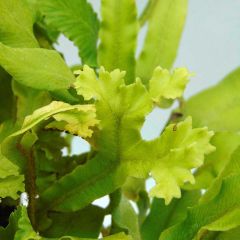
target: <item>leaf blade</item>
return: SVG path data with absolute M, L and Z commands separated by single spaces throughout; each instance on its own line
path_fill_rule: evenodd
M 139 228 L 138 218 L 136 213 L 127 199 L 122 195 L 120 201 L 119 205 L 113 210 L 112 214 L 112 218 L 113 220 L 120 228 L 127 229 L 129 234 L 136 240 L 140 240 L 141 239 L 140 235 Z
M 147 84 L 153 70 L 158 66 L 169 69 L 171 68 L 176 56 L 179 43 L 185 20 L 187 9 L 187 0 L 160 0 L 154 2 L 154 9 L 148 21 L 148 30 L 143 49 L 137 62 L 137 67 L 136 69 L 137 75 L 143 79 L 144 84 L 148 85 Z
M 147 142 L 142 139 L 140 131 L 146 116 L 151 110 L 153 106 L 151 96 L 139 79 L 135 83 L 128 85 L 124 84 L 124 73 L 117 69 L 111 72 L 106 71 L 101 67 L 98 78 L 93 69 L 85 66 L 76 81 L 75 85 L 77 92 L 87 100 L 96 99 L 97 118 L 100 120 L 99 132 L 96 138 L 96 146 L 97 152 L 96 156 L 84 165 L 78 167 L 71 173 L 61 179 L 45 191 L 43 199 L 47 205 L 52 203 L 51 208 L 61 211 L 73 211 L 82 208 L 95 199 L 112 192 L 123 185 L 128 176 L 145 179 L 152 172 L 157 182 L 157 191 L 153 192 L 159 197 L 165 197 L 168 203 L 175 196 L 180 197 L 180 187 L 182 187 L 185 180 L 193 182 L 193 177 L 190 170 L 195 167 L 199 167 L 203 161 L 204 155 L 213 150 L 213 147 L 208 143 L 213 133 L 204 128 L 192 129 L 191 119 L 190 118 L 181 123 L 175 129 L 172 124 L 167 128 L 165 133 L 154 141 Z M 161 184 L 165 183 L 165 176 L 169 177 L 169 182 L 173 183 L 175 192 L 169 192 L 166 187 L 163 194 L 159 189 Z M 109 181 L 106 180 L 109 173 Z M 100 189 L 101 183 L 104 188 Z M 61 193 L 64 188 L 64 194 Z M 149 159 L 152 161 L 145 161 Z
M 191 115 L 193 118 L 193 126 L 207 126 L 215 131 L 238 131 L 240 126 L 238 120 L 237 120 L 240 115 L 240 110 L 238 106 L 239 98 L 239 92 L 240 86 L 239 82 L 240 76 L 240 68 L 237 68 L 232 72 L 225 77 L 220 83 L 215 86 L 203 91 L 189 99 L 183 106 L 183 114 L 186 116 Z M 201 108 L 201 111 L 197 110 Z M 218 97 L 221 96 L 221 98 Z
M 104 215 L 104 210 L 96 206 L 90 205 L 85 208 L 79 211 L 66 213 L 54 212 L 50 212 L 47 217 L 51 220 L 51 224 L 49 228 L 45 230 L 42 234 L 43 236 L 51 238 L 51 237 L 58 238 L 64 236 L 71 236 L 85 238 L 97 238 L 99 234 L 101 228 Z M 66 226 L 66 222 L 68 223 Z
M 7 1 L 1 1 L 0 4 L 1 13 L 0 30 L 0 42 L 13 47 L 38 47 L 38 43 L 34 36 L 32 30 L 34 21 L 31 13 L 25 1 L 11 0 Z
M 15 80 L 22 84 L 36 89 L 52 91 L 62 89 L 69 88 L 71 84 L 74 80 L 74 77 L 70 70 L 68 69 L 63 60 L 57 52 L 50 50 L 43 49 L 37 48 L 11 48 L 4 45 L 0 43 L 0 65 L 8 72 L 13 76 Z
M 98 62 L 100 66 L 104 66 L 106 70 L 111 71 L 117 68 L 121 69 L 126 71 L 126 82 L 129 83 L 134 82 L 135 76 L 135 59 L 134 55 L 135 51 L 137 34 L 138 27 L 137 20 L 136 6 L 134 0 L 123 0 L 119 1 L 113 0 L 102 0 L 102 7 L 101 11 L 102 15 L 102 20 L 100 32 L 99 34 L 100 38 L 100 45 L 98 49 Z
M 188 192 L 184 192 L 181 199 L 174 199 L 170 205 L 166 206 L 163 200 L 161 199 L 154 198 L 151 206 L 149 214 L 141 227 L 141 235 L 143 240 L 158 240 L 162 232 L 166 229 L 170 227 L 183 220 L 186 216 L 187 212 L 187 208 L 196 204 L 200 196 L 201 196 L 199 191 L 192 191 Z
M 235 218 L 239 213 L 240 204 L 239 195 L 240 190 L 238 184 L 240 176 L 240 148 L 238 148 L 233 154 L 231 159 L 218 177 L 206 193 L 200 200 L 199 204 L 194 207 L 189 209 L 187 217 L 180 223 L 172 228 L 166 230 L 162 235 L 160 239 L 163 240 L 167 239 L 168 240 L 174 239 L 181 240 L 189 240 L 194 238 L 199 239 L 205 235 L 204 227 L 208 228 L 208 225 L 214 224 L 212 225 L 219 229 L 217 230 L 223 231 L 234 228 L 240 224 L 239 217 Z M 222 222 L 223 224 L 224 220 L 229 226 L 224 230 L 225 226 L 219 224 Z
M 40 8 L 41 12 L 45 15 L 46 21 L 49 25 L 53 26 L 60 31 L 71 40 L 72 40 L 79 49 L 79 53 L 82 59 L 84 64 L 87 64 L 91 66 L 97 66 L 97 50 L 96 50 L 98 34 L 99 24 L 96 13 L 93 10 L 90 4 L 85 0 L 40 0 Z

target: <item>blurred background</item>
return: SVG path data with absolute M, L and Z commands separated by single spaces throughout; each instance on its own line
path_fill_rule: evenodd
M 187 67 L 190 71 L 195 73 L 188 86 L 185 93 L 185 97 L 188 98 L 198 92 L 215 84 L 231 71 L 239 66 L 240 60 L 240 6 L 240 0 L 189 0 L 189 5 L 187 18 L 185 28 L 182 37 L 177 59 L 174 66 L 177 67 Z M 161 110 L 156 108 L 147 118 L 142 130 L 142 136 L 146 139 L 152 139 L 159 135 L 169 116 L 171 110 Z M 55 46 L 59 51 L 63 53 L 68 64 L 72 65 L 80 63 L 77 50 L 72 43 L 63 36 L 60 36 L 58 45 Z M 75 138 L 73 144 L 73 153 L 78 153 L 86 151 L 90 148 L 87 143 L 79 138 Z M 141 31 L 138 39 L 139 43 L 137 54 L 139 54 L 146 32 L 146 27 Z M 96 12 L 100 15 L 100 0 L 89 0 L 93 5 Z M 146 4 L 148 0 L 137 0 L 139 14 Z M 108 202 L 106 197 L 96 201 L 96 203 L 105 206 Z M 147 183 L 148 189 L 152 184 L 150 179 Z

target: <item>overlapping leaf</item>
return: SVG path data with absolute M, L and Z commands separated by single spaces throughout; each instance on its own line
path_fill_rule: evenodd
M 213 237 L 214 238 L 216 238 L 213 240 L 224 240 L 237 239 L 239 237 L 240 233 L 240 227 L 236 227 L 238 228 L 235 228 L 225 232 L 211 232 L 214 234 Z
M 13 0 L 9 1 L 1 1 L 1 6 L 3 10 L 4 16 L 6 15 L 8 23 L 7 23 L 4 18 L 0 25 L 0 34 L 4 39 L 0 39 L 1 42 L 8 46 L 17 47 L 20 49 L 11 48 L 7 48 L 3 45 L 1 45 L 0 64 L 6 70 L 21 84 L 31 87 L 27 89 L 30 101 L 37 102 L 38 100 L 43 101 L 44 98 L 40 99 L 41 93 L 33 90 L 30 88 L 38 89 L 55 90 L 57 96 L 65 99 L 69 102 L 74 102 L 76 101 L 65 88 L 69 87 L 74 78 L 70 71 L 66 66 L 60 56 L 55 52 L 42 49 L 35 49 L 39 47 L 38 43 L 33 34 L 33 19 L 32 14 L 25 1 L 20 1 Z M 19 104 L 18 107 L 21 106 L 22 110 L 26 111 L 23 106 Z M 20 88 L 24 91 L 24 86 Z M 36 48 L 34 49 L 25 49 L 27 48 Z M 36 94 L 36 98 L 34 98 L 34 94 Z
M 87 137 L 91 137 L 92 132 L 89 128 L 94 126 L 99 122 L 94 118 L 96 117 L 95 113 L 95 109 L 93 105 L 70 105 L 63 102 L 54 101 L 46 106 L 38 109 L 34 111 L 32 115 L 27 116 L 24 121 L 21 130 L 12 135 L 16 136 L 23 133 L 32 128 L 36 125 L 42 121 L 46 120 L 51 117 L 55 118 L 56 120 L 59 119 L 67 124 L 77 124 L 76 129 L 78 129 L 72 132 L 77 134 L 77 132 L 80 136 Z M 68 114 L 71 116 L 71 112 L 73 112 L 74 118 L 71 119 Z M 78 113 L 77 122 L 75 119 L 76 114 L 75 109 Z M 47 127 L 51 127 L 50 123 Z M 62 114 L 59 118 L 59 114 Z M 80 118 L 83 114 L 82 119 Z M 63 115 L 66 113 L 66 116 Z M 68 130 L 68 128 L 64 130 Z
M 126 180 L 125 184 L 122 187 L 122 191 L 124 195 L 128 199 L 135 201 L 138 201 L 139 195 L 142 190 L 145 190 L 145 180 L 132 177 L 128 177 Z
M 74 111 L 70 111 L 63 113 L 58 113 L 53 116 L 54 120 L 56 121 L 52 122 L 45 127 L 48 129 L 56 129 L 69 132 L 70 134 L 81 136 L 85 138 L 90 137 L 92 136 L 93 130 L 90 128 L 94 126 L 99 122 L 95 119 L 95 113 L 93 110 L 91 113 L 91 108 L 88 109 L 90 110 L 85 112 L 83 111 L 81 115 L 78 111 L 82 109 L 78 109 Z
M 187 9 L 187 0 L 153 0 L 151 3 L 151 14 L 148 19 L 148 30 L 144 45 L 139 59 L 137 63 L 137 76 L 141 77 L 146 85 L 151 75 L 153 70 L 159 65 L 167 69 L 171 68 L 176 56 L 179 43 L 185 20 Z
M 98 151 L 98 154 L 85 165 L 77 167 L 73 172 L 63 177 L 52 186 L 47 189 L 42 195 L 42 203 L 56 210 L 67 211 L 71 211 L 82 208 L 95 199 L 108 193 L 112 192 L 123 184 L 127 176 L 132 176 L 138 178 L 147 178 L 151 172 L 157 183 L 151 194 L 156 196 L 165 198 L 167 203 L 174 197 L 180 197 L 180 188 L 186 180 L 193 183 L 194 179 L 190 169 L 201 165 L 205 154 L 209 153 L 214 148 L 208 143 L 213 133 L 204 128 L 192 129 L 190 118 L 176 126 L 170 125 L 160 137 L 153 141 L 147 142 L 142 139 L 140 134 L 140 130 L 144 122 L 146 114 L 151 111 L 153 106 L 151 97 L 142 83 L 138 79 L 135 83 L 128 85 L 124 85 L 124 73 L 116 70 L 109 73 L 102 68 L 99 73 L 99 78 L 97 78 L 93 70 L 85 66 L 78 79 L 75 84 L 77 91 L 87 100 L 94 98 L 96 101 L 97 117 L 100 121 L 100 132 L 96 142 Z
M 132 236 L 134 240 L 139 240 L 141 239 L 140 235 L 139 228 L 138 218 L 136 213 L 128 200 L 123 196 L 121 196 L 120 202 L 117 208 L 115 208 L 112 214 L 112 218 L 115 224 L 119 227 L 127 230 L 130 236 L 131 235 Z
M 52 103 L 33 112 L 33 114 L 26 117 L 20 130 L 12 134 L 7 138 L 5 140 L 3 144 L 2 151 L 11 161 L 24 168 L 24 156 L 15 147 L 20 145 L 18 144 L 24 141 L 25 138 L 19 139 L 20 136 L 26 133 L 31 129 L 35 127 L 41 122 L 53 118 L 57 115 L 61 113 L 61 120 L 59 130 L 65 130 L 83 137 L 91 137 L 93 131 L 90 129 L 95 126 L 98 122 L 96 119 L 95 109 L 93 105 L 70 105 L 66 103 L 54 101 Z M 58 129 L 57 120 L 54 123 L 54 128 Z M 74 113 L 74 118 L 70 117 L 72 112 Z M 76 112 L 78 113 L 76 118 Z M 52 127 L 50 124 L 48 127 Z M 66 116 L 63 115 L 66 114 Z
M 141 139 L 139 131 L 144 119 L 144 115 L 148 113 L 151 109 L 152 104 L 148 94 L 143 85 L 139 82 L 128 86 L 124 86 L 123 73 L 118 70 L 109 73 L 101 69 L 99 81 L 91 68 L 85 67 L 79 78 L 79 82 L 76 81 L 77 91 L 82 93 L 86 100 L 93 97 L 98 100 L 96 107 L 97 109 L 97 117 L 100 121 L 101 132 L 97 140 L 97 148 L 99 151 L 95 158 L 91 159 L 86 165 L 77 167 L 73 172 L 65 176 L 44 192 L 41 198 L 44 204 L 49 203 L 50 208 L 66 211 L 79 209 L 85 206 L 94 199 L 114 191 L 124 183 L 127 172 L 119 166 L 123 161 L 122 153 L 124 149 L 131 147 L 132 144 Z M 65 194 L 62 194 L 64 188 Z
M 96 13 L 95 14 L 90 4 L 85 0 L 39 0 L 40 9 L 42 13 L 45 17 L 46 22 L 51 26 L 53 26 L 71 40 L 72 40 L 79 49 L 79 53 L 84 63 L 92 66 L 96 66 L 97 62 L 97 49 L 96 51 L 97 44 L 99 25 Z
M 19 174 L 19 172 L 14 175 L 8 176 L 4 178 L 0 178 L 0 196 L 1 198 L 10 197 L 13 199 L 17 199 L 19 198 L 19 194 L 20 192 L 24 192 L 24 186 L 23 182 L 24 180 L 24 176 Z M 1 154 L 0 157 L 1 158 L 2 158 Z M 0 161 L 1 163 L 2 165 L 2 161 Z
M 238 146 L 231 156 L 231 158 L 227 160 L 224 167 L 218 175 L 216 179 L 214 181 L 210 186 L 208 190 L 203 196 L 200 200 L 202 201 L 200 202 L 207 202 L 213 199 L 218 193 L 221 187 L 222 182 L 225 178 L 229 176 L 238 174 L 240 171 L 240 166 L 239 168 L 240 162 L 240 147 Z
M 20 174 L 18 166 L 14 164 L 2 154 L 1 149 L 1 143 L 6 136 L 13 130 L 13 127 L 11 123 L 5 123 L 1 125 L 0 126 L 0 196 L 1 198 L 10 197 L 14 199 L 16 199 L 19 197 L 18 193 L 24 191 L 24 186 L 23 182 L 24 180 L 24 176 Z
M 51 98 L 48 92 L 44 91 L 40 91 L 32 88 L 27 87 L 15 81 L 13 81 L 12 85 L 12 89 L 16 97 L 16 105 L 17 109 L 16 118 L 20 126 L 23 122 L 24 118 L 29 115 L 35 110 L 50 103 L 51 102 Z
M 13 111 L 12 109 L 14 105 L 13 104 L 13 95 L 11 87 L 11 76 L 8 74 L 0 67 L 0 87 L 1 85 L 0 92 L 0 107 L 1 105 L 0 112 L 0 123 L 1 123 L 6 120 L 9 120 L 13 115 Z
M 41 238 L 33 229 L 31 225 L 29 218 L 28 220 L 27 209 L 24 207 L 19 207 L 16 211 L 11 214 L 9 221 L 9 225 L 4 229 L 5 228 L 0 228 L 0 238 L 3 240 L 16 240 L 14 239 L 21 240 L 28 240 L 32 239 L 36 240 L 40 240 Z
M 74 77 L 69 68 L 68 69 L 63 60 L 60 56 L 56 51 L 37 48 L 12 48 L 7 46 L 0 43 L 0 65 L 9 73 L 13 76 L 15 80 L 24 85 L 37 89 L 53 91 L 56 90 L 69 88 L 71 83 L 74 81 Z
M 9 224 L 5 229 L 1 227 L 0 230 L 0 234 L 1 240 L 97 240 L 97 238 L 85 238 L 70 236 L 63 236 L 55 238 L 42 237 L 37 233 L 34 231 L 29 220 L 26 207 L 20 206 L 19 206 L 16 211 L 11 214 Z M 131 240 L 133 239 L 129 236 L 128 236 L 123 233 L 120 233 L 106 237 L 103 238 L 103 240 Z
M 170 202 L 173 197 L 180 198 L 181 194 L 180 187 L 184 185 L 184 183 L 189 182 L 193 184 L 195 180 L 193 175 L 191 169 L 201 166 L 203 164 L 204 154 L 208 154 L 214 150 L 214 148 L 209 142 L 214 133 L 206 129 L 208 128 L 200 128 L 192 129 L 192 123 L 191 118 L 187 118 L 186 120 L 176 125 L 172 124 L 166 128 L 161 136 L 152 142 L 143 143 L 144 146 L 139 145 L 128 152 L 128 158 L 133 158 L 136 162 L 138 159 L 138 165 L 141 167 L 147 168 L 156 182 L 156 184 L 150 191 L 150 195 L 165 199 L 166 204 L 170 203 Z M 131 166 L 133 172 L 132 174 L 137 177 L 137 166 Z M 149 153 L 152 160 L 146 163 L 146 159 L 149 159 Z
M 123 0 L 119 1 L 107 0 L 102 0 L 101 10 L 102 18 L 100 33 L 100 45 L 98 51 L 98 62 L 100 66 L 104 66 L 106 70 L 111 71 L 117 68 L 121 69 L 126 71 L 126 82 L 130 83 L 134 82 L 135 78 L 135 52 L 138 28 L 137 17 L 136 4 L 134 0 Z
M 197 235 L 196 239 L 198 240 L 203 239 L 207 237 L 207 235 L 213 235 L 214 237 L 214 233 L 212 232 L 215 232 L 215 235 L 218 235 L 220 231 L 221 232 L 226 231 L 234 229 L 239 226 L 240 226 L 240 209 L 238 208 L 236 208 L 231 211 L 231 210 L 224 215 L 223 217 L 218 217 L 220 218 L 213 222 L 201 228 Z
M 211 201 L 200 205 L 190 209 L 188 213 L 187 218 L 181 223 L 170 229 L 165 231 L 160 239 L 166 240 L 172 240 L 170 239 L 178 240 L 183 239 L 185 240 L 192 239 L 198 234 L 198 240 L 205 234 L 202 230 L 198 233 L 200 229 L 205 226 L 208 228 L 208 224 L 212 223 L 218 220 L 221 221 L 225 221 L 229 214 L 233 214 L 231 211 L 234 211 L 234 214 L 237 209 L 239 209 L 239 175 L 237 177 L 236 175 L 225 179 L 222 184 L 220 191 L 215 198 Z M 227 223 L 234 227 L 239 224 L 233 219 L 231 219 L 235 222 Z M 222 231 L 224 230 L 224 226 L 218 228 L 218 230 Z
M 177 225 L 169 229 L 164 232 L 160 239 L 163 240 L 169 240 L 173 239 L 176 240 L 205 239 L 209 232 L 207 231 L 227 231 L 235 228 L 239 226 L 239 217 L 240 201 L 239 196 L 240 190 L 239 186 L 240 174 L 240 149 L 238 148 L 233 155 L 232 158 L 210 188 L 207 193 L 203 198 L 200 204 L 194 207 L 189 209 L 187 216 L 184 221 Z M 213 235 L 213 239 L 216 239 L 214 233 Z
M 232 132 L 219 132 L 217 133 L 216 133 L 211 142 L 216 148 L 216 151 L 208 155 L 206 158 L 204 165 L 199 168 L 194 174 L 196 180 L 196 184 L 190 186 L 186 186 L 186 188 L 203 189 L 207 189 L 210 185 L 218 176 L 231 159 L 232 154 L 240 144 L 240 136 L 238 133 Z
M 0 41 L 4 44 L 12 47 L 23 48 L 23 47 L 30 48 L 38 48 L 38 43 L 34 36 L 33 31 L 33 18 L 30 10 L 25 2 L 26 1 L 12 0 L 10 1 L 1 1 L 0 4 L 1 13 L 0 30 Z M 36 90 L 30 88 L 26 88 L 20 84 L 14 84 L 13 91 L 16 98 L 16 103 L 17 107 L 16 110 L 13 103 L 10 107 L 11 101 L 11 96 L 9 92 L 9 88 L 14 81 L 11 81 L 12 75 L 7 75 L 7 81 L 2 82 L 1 85 L 4 84 L 1 88 L 4 92 L 1 96 L 6 98 L 0 102 L 4 101 L 1 106 L 1 110 L 8 109 L 11 113 L 12 117 L 15 117 L 19 124 L 21 124 L 21 122 L 26 115 L 36 108 L 42 106 L 41 103 L 47 102 L 47 93 L 44 94 Z M 29 79 L 31 74 L 34 76 L 30 68 Z M 23 101 L 28 100 L 28 105 Z M 1 67 L 1 78 L 3 71 Z M 6 99 L 8 93 L 8 102 Z M 22 63 L 14 63 L 17 65 Z M 24 92 L 26 95 L 22 96 Z M 34 84 L 32 82 L 32 87 Z M 34 61 L 33 59 L 30 61 Z M 0 65 L 2 64 L 0 61 Z M 6 113 L 6 117 L 8 116 Z
M 55 237 L 56 238 L 64 236 L 70 236 L 86 238 L 98 238 L 101 228 L 104 216 L 104 210 L 101 208 L 96 206 L 90 205 L 82 210 L 74 212 L 66 213 L 52 212 L 48 213 L 48 217 L 51 221 L 51 225 L 40 235 L 51 238 Z
M 163 200 L 155 198 L 151 205 L 150 212 L 143 223 L 141 227 L 141 232 L 142 240 L 158 240 L 162 232 L 166 229 L 182 221 L 186 216 L 188 207 L 195 205 L 200 197 L 201 196 L 200 191 L 185 191 L 180 199 L 174 199 L 167 207 Z

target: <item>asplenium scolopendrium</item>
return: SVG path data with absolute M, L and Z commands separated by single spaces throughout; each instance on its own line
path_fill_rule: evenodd
M 175 59 L 186 14 L 187 0 L 151 0 L 139 18 L 135 0 L 101 0 L 101 21 L 87 0 L 0 0 L 0 104 L 0 196 L 2 200 L 0 206 L 2 225 L 6 225 L 8 221 L 8 212 L 18 208 L 10 215 L 8 228 L 0 228 L 0 238 L 4 240 L 57 239 L 96 239 L 101 231 L 104 238 L 113 240 L 124 239 L 177 239 L 184 240 L 210 238 L 228 239 L 238 234 L 239 216 L 238 179 L 239 170 L 238 151 L 232 154 L 239 144 L 240 140 L 236 131 L 239 123 L 235 121 L 238 109 L 233 103 L 236 96 L 224 95 L 224 102 L 219 103 L 218 93 L 223 94 L 225 88 L 231 88 L 231 93 L 237 92 L 239 69 L 233 73 L 221 84 L 212 90 L 184 103 L 180 110 L 185 115 L 177 121 L 168 125 L 157 138 L 150 141 L 143 140 L 140 132 L 146 117 L 155 107 L 166 108 L 182 95 L 191 74 L 184 67 L 170 71 Z M 54 48 L 60 32 L 72 40 L 78 49 L 83 64 L 69 68 Z M 75 155 L 71 155 L 71 146 L 74 135 L 84 138 L 90 145 L 90 152 Z M 138 31 L 142 26 L 147 26 L 146 37 L 139 57 L 135 56 Z M 110 203 L 106 208 L 94 206 L 93 201 L 107 194 L 110 198 Z M 19 205 L 19 195 L 24 191 L 28 193 L 29 203 L 27 208 Z M 150 176 L 156 183 L 150 191 L 146 191 L 145 182 Z M 112 218 L 111 225 L 107 227 L 103 226 L 103 218 L 110 214 Z M 228 119 L 224 123 L 217 118 L 222 109 L 230 113 L 220 119 Z M 218 132 L 212 139 L 213 132 L 203 126 L 209 126 Z M 137 214 L 133 209 L 130 199 L 137 204 Z M 201 190 L 209 187 L 208 193 L 202 196 Z M 193 129 L 190 115 L 193 115 Z M 206 105 L 205 97 L 210 100 Z M 212 153 L 214 149 L 213 144 L 218 149 Z M 203 105 L 199 111 L 198 104 Z

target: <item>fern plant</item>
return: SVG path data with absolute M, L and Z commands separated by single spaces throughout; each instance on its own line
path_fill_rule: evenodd
M 187 101 L 183 101 L 182 96 L 191 74 L 186 68 L 172 69 L 184 24 L 187 10 L 187 0 L 150 0 L 142 14 L 138 13 L 135 0 L 101 0 L 101 21 L 90 4 L 85 0 L 0 0 L 0 179 L 0 240 L 24 240 L 51 239 L 74 240 L 88 239 L 125 240 L 180 240 L 203 239 L 226 240 L 238 239 L 240 232 L 240 149 L 238 96 L 240 69 L 236 70 L 216 86 L 197 95 Z M 158 137 L 150 141 L 144 140 L 140 134 L 147 115 L 156 107 L 169 108 L 175 100 L 181 103 L 171 116 L 169 123 Z M 63 34 L 77 45 L 82 64 L 77 66 L 67 66 L 63 58 L 54 48 L 59 34 Z M 84 139 L 92 146 L 89 152 L 76 155 L 71 155 L 71 143 L 75 135 Z M 140 55 L 136 58 L 137 36 L 142 26 L 147 26 L 146 38 Z M 93 201 L 104 196 L 109 196 L 110 202 L 106 208 L 93 205 Z M 150 191 L 146 191 L 145 182 L 150 176 L 156 183 Z M 103 227 L 103 218 L 111 214 L 111 225 Z M 27 195 L 27 204 L 21 199 Z M 62 148 L 69 149 L 64 155 Z

